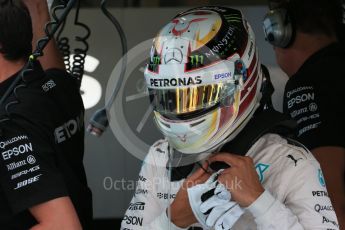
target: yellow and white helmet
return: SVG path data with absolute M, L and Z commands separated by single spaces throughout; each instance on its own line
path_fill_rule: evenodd
M 233 138 L 246 124 L 258 106 L 261 96 L 262 73 L 255 42 L 254 33 L 240 11 L 233 8 L 208 6 L 195 8 L 179 14 L 160 31 L 154 40 L 150 56 L 150 60 L 145 71 L 145 76 L 151 102 L 154 108 L 155 120 L 160 130 L 174 148 L 185 154 L 192 154 L 210 152 Z

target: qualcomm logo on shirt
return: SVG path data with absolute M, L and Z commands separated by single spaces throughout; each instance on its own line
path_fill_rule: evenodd
M 262 183 L 265 178 L 264 175 L 265 171 L 267 171 L 270 166 L 269 164 L 257 163 L 259 164 L 256 164 L 255 168 L 257 173 L 259 177 L 260 182 Z

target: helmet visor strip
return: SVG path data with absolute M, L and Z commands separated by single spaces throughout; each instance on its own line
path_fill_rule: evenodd
M 229 81 L 227 82 L 222 82 L 215 84 L 204 85 L 198 86 L 184 87 L 169 89 L 155 89 L 149 88 L 150 99 L 155 111 L 159 112 L 159 113 L 168 118 L 173 117 L 177 117 L 185 115 L 191 115 L 202 112 L 206 111 L 215 106 L 221 104 L 219 105 L 231 106 L 234 101 L 234 96 L 237 88 L 238 83 L 235 81 Z

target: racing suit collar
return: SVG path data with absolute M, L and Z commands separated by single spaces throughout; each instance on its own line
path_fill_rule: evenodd
M 297 125 L 295 121 L 289 118 L 285 115 L 279 112 L 272 109 L 269 109 L 257 114 L 253 117 L 242 131 L 231 141 L 225 144 L 219 151 L 243 156 L 247 154 L 248 150 L 252 147 L 259 138 L 268 133 L 275 133 L 287 137 L 291 137 Z M 187 165 L 172 167 L 171 177 L 171 181 L 178 181 L 187 177 L 191 173 L 195 166 L 195 163 Z M 167 170 L 169 170 L 169 166 L 167 164 Z M 217 169 L 217 164 L 213 166 Z

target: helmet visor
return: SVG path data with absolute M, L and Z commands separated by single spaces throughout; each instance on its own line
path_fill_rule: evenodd
M 150 99 L 153 106 L 155 110 L 161 114 L 166 117 L 177 117 L 181 118 L 191 116 L 202 113 L 209 110 L 215 106 L 221 104 L 229 106 L 233 104 L 235 92 L 237 86 L 232 82 L 226 83 L 220 82 L 220 83 L 205 85 L 186 87 L 165 89 L 149 88 Z

